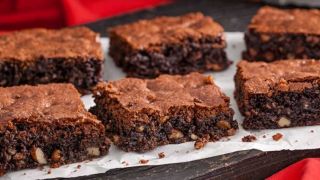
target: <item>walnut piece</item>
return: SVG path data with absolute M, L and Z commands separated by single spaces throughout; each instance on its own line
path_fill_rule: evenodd
M 190 136 L 192 140 L 197 140 L 198 138 L 198 136 L 196 134 L 192 133 L 191 136 Z
M 205 137 L 198 138 L 194 145 L 194 148 L 198 150 L 203 148 L 208 142 L 210 138 L 210 136 L 208 135 L 203 136 Z
M 291 122 L 288 118 L 284 117 L 282 117 L 277 121 L 279 122 L 277 122 L 279 127 L 286 127 L 290 126 Z
M 93 156 L 99 156 L 100 154 L 100 149 L 97 147 L 88 147 L 87 150 L 88 155 Z
M 142 125 L 137 127 L 136 126 L 136 131 L 139 132 L 143 132 L 144 130 L 144 126 Z
M 165 157 L 165 156 L 164 152 L 162 152 L 158 153 L 159 160 L 160 159 L 161 159 Z
M 178 130 L 174 129 L 170 132 L 172 133 L 169 135 L 169 139 L 177 139 L 185 137 L 184 136 L 182 132 Z
M 47 164 L 47 161 L 44 153 L 41 148 L 33 147 L 31 150 L 31 155 L 33 159 L 34 160 L 40 164 Z
M 148 160 L 142 159 L 138 162 L 141 164 L 146 164 L 150 161 Z
M 230 123 L 228 121 L 224 120 L 221 120 L 217 122 L 217 126 L 220 128 L 225 129 L 230 129 L 231 127 Z
M 61 151 L 57 149 L 56 150 L 55 149 L 51 155 L 51 160 L 55 162 L 59 162 L 61 160 L 62 154 L 61 156 Z
M 278 133 L 272 136 L 272 137 L 274 141 L 278 141 L 284 136 L 280 133 Z

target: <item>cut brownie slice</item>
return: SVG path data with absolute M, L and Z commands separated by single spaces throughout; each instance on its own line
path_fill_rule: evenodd
M 14 32 L 0 36 L 0 86 L 4 87 L 25 84 L 43 84 L 55 82 L 58 83 L 73 83 L 81 92 L 86 93 L 92 87 L 102 78 L 102 68 L 104 60 L 103 54 L 100 43 L 97 40 L 98 35 L 87 28 L 81 27 L 76 28 L 56 30 L 38 29 L 33 29 Z
M 282 60 L 270 63 L 260 62 L 253 62 L 241 61 L 238 65 L 237 72 L 235 78 L 236 88 L 235 95 L 240 111 L 245 117 L 243 124 L 244 128 L 249 129 L 283 128 L 286 127 L 314 125 L 320 124 L 320 62 L 313 60 Z
M 94 93 L 95 101 L 96 105 L 90 110 L 102 120 L 106 127 L 107 132 L 113 137 L 111 138 L 118 147 L 126 151 L 135 151 L 142 152 L 153 149 L 158 146 L 173 143 L 180 143 L 197 139 L 208 135 L 212 141 L 217 140 L 225 136 L 233 135 L 238 127 L 237 122 L 233 120 L 233 111 L 230 107 L 229 100 L 213 82 L 211 77 L 204 76 L 198 73 L 191 73 L 193 74 L 182 76 L 162 75 L 156 79 L 146 80 L 131 78 L 124 79 L 107 83 L 99 83 Z
M 109 32 L 111 42 L 109 53 L 117 65 L 121 67 L 129 76 L 142 77 L 155 77 L 161 74 L 186 74 L 193 71 L 197 71 L 201 72 L 209 70 L 219 71 L 228 67 L 231 63 L 227 59 L 224 49 L 226 44 L 223 32 L 223 28 L 209 17 L 207 17 L 200 13 L 191 13 L 186 15 L 175 17 L 160 17 L 149 20 L 143 20 L 130 24 L 122 25 L 112 28 Z
M 271 61 L 285 59 L 320 59 L 320 10 L 309 10 L 295 9 L 285 10 L 269 7 L 262 7 L 253 18 L 245 35 L 245 40 L 247 49 L 243 54 L 244 59 L 252 61 Z
M 78 91 L 70 84 L 49 84 L 51 85 L 28 86 L 21 86 L 4 88 L 0 88 L 0 174 L 10 171 L 26 168 L 31 168 L 47 164 L 56 167 L 63 164 L 77 162 L 107 154 L 110 144 L 108 139 L 105 135 L 105 129 L 102 123 L 93 115 L 85 110 L 80 98 Z

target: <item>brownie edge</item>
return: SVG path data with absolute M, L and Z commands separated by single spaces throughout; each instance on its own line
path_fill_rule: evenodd
M 133 78 L 128 78 L 116 81 L 106 82 L 100 82 L 94 91 L 94 96 L 96 105 L 89 110 L 103 121 L 106 127 L 107 134 L 115 144 L 121 149 L 125 151 L 131 151 L 144 152 L 155 148 L 160 145 L 181 143 L 196 140 L 203 137 L 209 136 L 211 141 L 216 141 L 223 137 L 235 134 L 238 124 L 233 118 L 234 112 L 230 107 L 229 98 L 223 94 L 220 90 L 214 83 L 211 77 L 204 76 L 198 73 L 193 73 L 184 76 L 176 75 L 162 75 L 155 79 L 145 80 Z

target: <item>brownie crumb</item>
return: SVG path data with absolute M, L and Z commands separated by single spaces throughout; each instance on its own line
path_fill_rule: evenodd
M 81 167 L 81 165 L 79 165 L 78 164 L 77 169 L 80 169 Z
M 278 141 L 284 136 L 280 133 L 278 133 L 272 136 L 272 137 L 274 141 Z
M 26 175 L 26 173 L 23 173 L 23 175 Z
M 255 136 L 251 135 L 246 135 L 248 136 L 244 136 L 242 139 L 242 142 L 252 142 L 257 140 L 257 138 Z
M 266 138 L 266 135 L 264 135 L 261 137 Z
M 158 153 L 159 160 L 160 159 L 161 159 L 165 157 L 165 156 L 164 152 L 162 152 Z
M 142 159 L 138 162 L 141 164 L 146 164 L 150 161 L 148 160 Z
M 210 138 L 210 136 L 208 135 L 203 136 L 205 137 L 199 138 L 197 139 L 194 145 L 194 148 L 198 150 L 203 148 L 208 142 Z
M 51 174 L 51 169 L 49 169 L 47 173 L 47 174 Z
M 314 133 L 314 130 L 312 130 L 309 132 Z
M 60 167 L 60 164 L 58 163 L 53 163 L 49 166 L 52 168 L 56 168 Z

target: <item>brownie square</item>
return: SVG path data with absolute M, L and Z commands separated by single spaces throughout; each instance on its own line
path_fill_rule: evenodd
M 234 111 L 230 107 L 229 98 L 224 94 L 220 90 L 214 83 L 210 76 L 204 76 L 198 73 L 191 73 L 193 74 L 183 76 L 177 75 L 162 75 L 156 79 L 146 80 L 131 78 L 108 82 L 102 82 L 98 84 L 94 92 L 94 96 L 96 105 L 90 111 L 95 114 L 102 120 L 106 127 L 107 133 L 118 147 L 125 151 L 131 151 L 144 152 L 156 148 L 157 146 L 172 143 L 181 143 L 209 136 L 210 140 L 214 141 L 220 139 L 221 137 L 233 135 L 238 127 L 237 122 L 233 120 Z
M 245 35 L 245 40 L 247 49 L 243 54 L 243 58 L 250 61 L 267 61 L 267 62 L 284 59 L 320 59 L 320 48 L 319 44 L 320 40 L 320 10 L 314 10 L 293 9 L 287 10 L 268 7 L 262 7 L 253 18 Z
M 129 24 L 117 26 L 109 30 L 110 42 L 110 46 L 109 53 L 117 65 L 121 67 L 126 72 L 128 76 L 141 77 L 149 78 L 158 76 L 161 74 L 185 74 L 196 71 L 201 72 L 210 70 L 219 71 L 228 67 L 231 63 L 227 59 L 225 51 L 226 43 L 223 32 L 223 28 L 210 17 L 205 16 L 200 13 L 192 13 L 181 16 L 173 17 L 162 16 L 149 20 L 142 20 Z
M 27 168 L 31 168 L 48 164 L 52 167 L 57 167 L 63 164 L 72 163 L 89 159 L 107 154 L 110 144 L 108 139 L 105 135 L 105 129 L 102 123 L 93 115 L 85 110 L 77 90 L 70 84 L 52 84 L 46 85 L 30 86 L 26 85 L 14 87 L 0 88 L 0 174 L 4 174 L 5 172 Z
M 99 42 L 97 42 L 99 36 L 95 33 L 87 28 L 83 27 L 57 30 L 39 29 L 33 29 L 18 31 L 0 36 L 0 86 L 6 87 L 11 86 L 26 84 L 34 85 L 39 84 L 54 83 L 72 83 L 83 93 L 88 93 L 90 89 L 102 78 L 102 68 L 104 61 L 103 53 Z
M 238 65 L 235 77 L 236 88 L 235 95 L 240 111 L 245 117 L 243 124 L 244 129 L 269 129 L 290 127 L 299 126 L 317 125 L 320 124 L 320 62 L 313 60 L 282 60 L 269 63 L 241 61 Z

